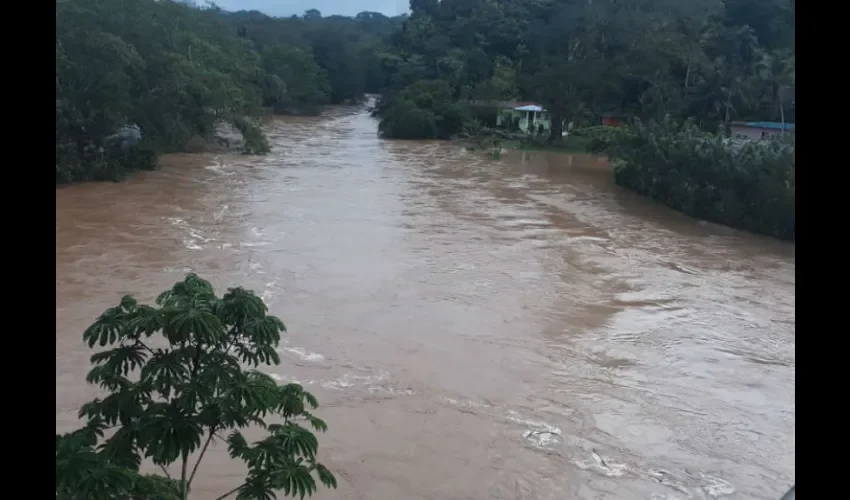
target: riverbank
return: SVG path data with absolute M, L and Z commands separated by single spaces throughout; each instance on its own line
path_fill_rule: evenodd
M 116 147 L 106 148 L 100 156 L 96 156 L 87 163 L 78 163 L 69 170 L 68 165 L 57 162 L 56 169 L 56 187 L 89 182 L 121 182 L 136 173 L 158 169 L 162 156 L 173 154 L 233 153 L 247 155 L 263 155 L 269 152 L 270 146 L 265 132 L 274 120 L 289 117 L 318 118 L 327 110 L 338 108 L 344 109 L 362 107 L 369 97 L 352 103 L 316 106 L 312 108 L 302 107 L 281 108 L 276 110 L 269 107 L 264 108 L 256 115 L 232 118 L 228 120 L 218 119 L 212 125 L 212 132 L 205 137 L 197 133 L 191 135 L 180 145 L 170 148 L 152 147 L 141 133 L 132 144 L 128 143 L 120 144 Z
M 530 136 L 525 138 L 517 137 L 506 139 L 491 135 L 481 137 L 457 139 L 456 142 L 469 150 L 494 150 L 498 147 L 502 153 L 512 151 L 542 152 L 570 154 L 582 154 L 589 153 L 588 149 L 589 139 L 585 137 L 575 136 L 568 136 L 554 143 L 549 143 L 543 138 L 538 139 Z
M 636 123 L 631 126 L 611 131 L 595 142 L 593 149 L 605 153 L 614 163 L 614 178 L 617 184 L 695 218 L 795 242 L 796 183 L 795 178 L 795 140 L 793 136 L 738 141 L 702 131 L 690 122 L 680 123 L 669 119 L 657 122 Z
M 501 142 L 502 148 L 510 150 L 562 153 L 588 153 L 587 147 L 589 140 L 584 137 L 570 135 L 552 143 L 548 143 L 545 138 L 531 138 L 523 140 L 509 140 Z

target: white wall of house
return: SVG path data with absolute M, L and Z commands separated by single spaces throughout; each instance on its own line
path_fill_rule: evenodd
M 766 137 L 780 134 L 782 130 L 774 129 L 769 129 L 753 127 L 749 127 L 738 125 L 730 125 L 731 138 L 760 139 Z M 789 131 L 788 132 L 793 133 L 793 131 Z

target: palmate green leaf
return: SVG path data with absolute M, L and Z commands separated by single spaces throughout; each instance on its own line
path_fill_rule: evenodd
M 268 365 L 280 365 L 280 356 L 277 351 L 275 346 L 271 345 L 267 345 L 259 347 L 257 352 L 257 356 L 261 363 Z
M 157 403 L 150 406 L 147 413 L 138 423 L 138 441 L 145 450 L 146 457 L 150 457 L 156 465 L 167 465 L 174 462 L 180 457 L 189 455 L 199 448 L 204 431 L 197 421 L 196 417 L 181 410 L 176 404 Z
M 277 408 L 281 415 L 288 419 L 296 416 L 300 416 L 305 410 L 304 401 L 302 395 L 294 391 L 288 391 L 283 388 L 279 390 L 280 395 L 278 408 Z
M 318 402 L 314 395 L 312 393 L 305 391 L 302 390 L 302 394 L 305 401 L 309 404 L 312 409 L 314 409 L 318 408 Z
M 169 395 L 175 386 L 185 381 L 189 374 L 189 369 L 187 366 L 182 352 L 178 350 L 157 350 L 142 369 L 140 379 L 157 391 L 164 395 Z
M 216 398 L 217 385 L 208 383 L 196 376 L 187 378 L 186 382 L 182 383 L 177 390 L 179 397 L 177 398 L 183 408 L 203 414 L 205 408 L 209 406 L 220 407 L 220 399 Z M 216 418 L 220 418 L 221 413 L 220 410 L 216 413 Z M 215 423 L 211 420 L 210 427 Z
M 161 306 L 163 310 L 167 311 L 172 310 L 185 310 L 194 308 L 211 311 L 216 307 L 218 300 L 215 296 L 209 283 L 190 274 L 183 281 L 176 283 L 172 289 L 160 295 L 157 299 L 157 304 Z
M 337 488 L 338 485 L 335 477 L 324 465 L 317 463 L 315 465 L 315 469 L 320 480 L 326 487 L 333 488 Z
M 226 440 L 228 445 L 228 451 L 231 457 L 236 458 L 243 458 L 245 454 L 249 449 L 249 446 L 243 434 L 237 430 L 233 430 Z
M 165 310 L 163 332 L 171 343 L 178 343 L 187 341 L 194 335 L 197 340 L 204 343 L 211 344 L 218 340 L 223 335 L 224 331 L 221 323 L 217 317 L 209 311 L 197 308 L 171 307 Z
M 257 349 L 252 346 L 239 343 L 234 345 L 234 351 L 237 358 L 241 363 L 254 367 L 259 366 L 260 361 L 260 357 L 257 351 Z
M 221 401 L 215 400 L 206 402 L 197 411 L 199 425 L 205 428 L 224 427 L 229 428 L 233 426 L 229 422 L 224 422 L 225 408 Z
M 137 303 L 136 299 L 129 295 L 126 295 L 121 299 L 120 306 L 126 313 L 130 313 L 134 311 L 137 307 Z
M 278 387 L 274 379 L 263 373 L 254 371 L 243 374 L 240 380 L 235 381 L 228 389 L 225 396 L 229 400 L 228 404 L 232 406 L 242 406 L 247 414 L 265 414 L 273 410 L 278 404 Z
M 87 375 L 86 379 L 88 383 L 100 386 L 102 388 L 111 391 L 115 391 L 132 386 L 134 383 L 119 373 L 112 367 L 101 365 L 92 368 Z
M 236 500 L 270 500 L 276 498 L 271 484 L 269 480 L 265 475 L 255 476 L 249 475 L 244 484 L 238 490 Z
M 275 345 L 250 345 L 236 344 L 234 348 L 236 355 L 241 362 L 255 368 L 261 364 L 270 365 L 277 365 L 280 361 L 280 357 L 276 350 Z
M 280 333 L 285 330 L 284 324 L 279 318 L 270 315 L 250 320 L 244 322 L 244 332 L 248 337 L 252 343 L 264 346 L 277 346 L 280 340 Z
M 102 366 L 104 370 L 125 376 L 136 369 L 142 367 L 148 356 L 145 347 L 139 344 L 132 345 L 123 345 L 113 349 L 97 353 L 91 356 L 90 360 L 92 364 Z
M 323 432 L 327 431 L 327 424 L 323 420 L 316 417 L 310 413 L 305 410 L 301 415 L 316 431 Z
M 218 311 L 219 316 L 222 322 L 226 324 L 241 325 L 252 320 L 263 318 L 267 312 L 267 308 L 262 299 L 252 292 L 239 287 L 229 289 L 222 298 Z
M 239 400 L 227 399 L 223 399 L 220 404 L 222 410 L 220 423 L 221 427 L 232 428 L 244 428 L 253 425 L 261 428 L 265 428 L 266 424 L 262 417 L 263 413 L 257 409 L 248 408 L 239 402 Z
M 141 415 L 144 411 L 144 405 L 148 400 L 147 396 L 143 391 L 133 388 L 128 388 L 110 394 L 101 400 L 97 400 L 83 406 L 80 411 L 80 417 L 97 417 L 107 424 L 112 426 L 117 424 L 128 425 Z
M 131 498 L 141 500 L 180 500 L 180 483 L 179 479 L 172 479 L 155 475 L 139 475 L 136 479 L 131 494 Z
M 269 374 L 256 370 L 252 370 L 245 373 L 245 379 L 248 384 L 261 394 L 268 400 L 276 398 L 278 386 L 276 381 Z
M 273 436 L 269 436 L 256 442 L 241 451 L 241 457 L 248 467 L 250 475 L 252 473 L 260 474 L 276 464 L 280 464 L 294 459 L 283 452 Z
M 310 468 L 299 462 L 291 462 L 283 466 L 274 469 L 270 473 L 272 486 L 276 489 L 281 489 L 288 496 L 297 496 L 303 499 L 306 496 L 312 495 L 316 490 L 317 485 L 310 473 Z
M 141 461 L 141 456 L 137 450 L 136 446 L 137 434 L 134 428 L 130 426 L 118 428 L 115 434 L 108 439 L 102 444 L 98 446 L 98 450 L 102 458 L 111 463 L 131 470 L 138 471 Z
M 83 334 L 83 338 L 90 348 L 96 344 L 103 346 L 114 343 L 119 340 L 123 333 L 125 314 L 121 308 L 110 308 L 105 311 Z
M 241 364 L 231 355 L 224 355 L 220 352 L 212 352 L 206 351 L 205 355 L 199 359 L 199 367 L 193 379 L 188 380 L 183 389 L 191 393 L 197 393 L 202 397 L 202 401 L 209 400 L 213 394 L 220 394 L 243 377 Z
M 162 316 L 161 311 L 147 305 L 141 305 L 135 309 L 128 319 L 127 327 L 129 331 L 128 335 L 134 338 L 138 338 L 143 334 L 147 337 L 162 329 L 164 321 Z
M 318 442 L 314 434 L 308 430 L 294 423 L 289 423 L 281 425 L 269 425 L 269 431 L 273 434 L 257 445 L 268 449 L 272 449 L 286 457 L 303 457 L 312 460 L 314 459 L 318 450 Z
M 56 436 L 56 450 L 58 454 L 62 450 L 74 450 L 82 448 L 93 448 L 97 443 L 98 439 L 103 437 L 104 431 L 107 426 L 101 418 L 91 418 L 84 427 L 73 432 L 59 435 Z
M 298 384 L 287 384 L 278 388 L 279 398 L 279 402 L 278 411 L 286 418 L 302 415 L 305 410 L 305 403 L 313 409 L 318 408 L 318 402 L 312 394 L 304 390 L 302 386 Z

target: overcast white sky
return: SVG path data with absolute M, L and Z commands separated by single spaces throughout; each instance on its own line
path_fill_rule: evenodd
M 408 11 L 409 0 L 213 0 L 218 6 L 228 11 L 249 10 L 256 10 L 274 16 L 283 16 L 300 15 L 310 9 L 318 9 L 324 16 L 335 15 L 344 15 L 351 16 L 363 11 L 379 12 L 389 16 L 399 15 Z

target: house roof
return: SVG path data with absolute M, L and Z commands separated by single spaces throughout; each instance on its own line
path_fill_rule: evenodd
M 473 100 L 468 101 L 468 103 L 473 106 L 492 107 L 503 109 L 518 109 L 516 108 L 532 105 L 539 106 L 539 104 L 532 101 L 495 101 Z
M 514 110 L 521 111 L 540 112 L 544 110 L 544 108 L 538 105 L 534 104 L 528 104 L 530 105 L 526 105 L 513 108 Z
M 755 128 L 777 130 L 783 130 L 783 124 L 780 122 L 754 121 L 750 122 L 732 122 L 731 125 L 741 126 L 742 127 Z M 784 123 L 784 130 L 795 130 L 795 123 Z

